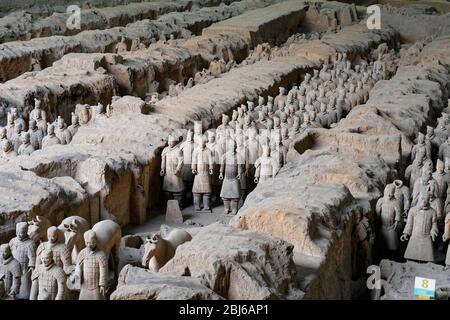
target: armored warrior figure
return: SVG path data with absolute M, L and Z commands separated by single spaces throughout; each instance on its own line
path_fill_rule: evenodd
M 35 107 L 34 108 L 30 113 L 30 119 L 32 119 L 38 122 L 38 120 L 42 120 L 45 124 L 46 123 L 47 117 L 46 111 L 41 108 L 41 100 L 37 99 L 34 99 L 35 103 Z
M 123 37 L 121 37 L 121 41 L 116 45 L 115 49 L 115 53 L 119 54 L 122 53 L 126 52 L 128 50 L 127 45 L 125 41 L 126 39 Z
M 20 146 L 22 142 L 21 139 L 21 133 L 23 132 L 23 128 L 21 124 L 20 123 L 16 123 L 14 127 L 14 132 L 11 137 L 10 140 L 13 146 L 15 152 L 17 153 Z
M 48 146 L 54 145 L 61 144 L 61 142 L 57 136 L 55 134 L 55 129 L 53 124 L 49 124 L 47 128 L 47 135 L 43 138 L 42 143 L 42 149 L 46 148 Z
M 0 127 L 0 148 L 2 148 L 2 145 L 7 141 L 8 141 L 7 135 L 7 131 L 5 127 Z
M 234 141 L 230 140 L 228 144 L 227 152 L 223 156 L 221 160 L 220 174 L 219 179 L 223 180 L 222 188 L 220 195 L 224 203 L 224 213 L 227 214 L 231 211 L 232 214 L 236 214 L 238 210 L 239 202 L 241 196 L 240 191 L 240 182 L 242 170 L 242 165 L 239 163 L 240 161 L 236 152 L 236 146 Z
M 30 138 L 30 134 L 28 132 L 24 132 L 22 135 L 22 143 L 18 149 L 18 155 L 29 155 L 35 151 L 34 147 L 31 144 Z
M 387 250 L 391 252 L 392 256 L 399 249 L 399 245 L 397 231 L 396 229 L 401 222 L 402 214 L 402 210 L 399 201 L 395 197 L 395 187 L 391 184 L 392 185 L 387 185 L 384 191 L 384 197 L 379 199 L 376 205 L 376 212 L 380 219 L 381 223 L 381 239 L 383 247 Z
M 0 278 L 3 277 L 5 293 L 10 297 L 14 299 L 19 294 L 21 282 L 21 278 L 22 274 L 21 267 L 19 263 L 12 255 L 11 249 L 9 244 L 2 244 L 0 247 L 0 258 L 1 256 L 0 265 Z
M 183 158 L 182 178 L 185 186 L 185 190 L 190 190 L 194 179 L 191 168 L 192 156 L 194 151 L 195 145 L 193 138 L 193 132 L 189 129 L 186 135 L 186 140 L 180 144 L 180 150 L 182 154 Z
M 12 143 L 8 140 L 7 140 L 2 143 L 2 153 L 1 155 L 3 159 L 9 159 L 17 156 L 17 153 L 14 151 Z
M 270 150 L 268 145 L 262 145 L 262 155 L 256 160 L 255 165 L 255 175 L 254 182 L 257 183 L 268 180 L 277 174 L 278 165 L 274 159 L 270 155 Z
M 67 128 L 72 138 L 75 135 L 80 127 L 79 118 L 75 113 L 72 113 L 71 120 L 71 125 Z
M 210 199 L 212 191 L 211 182 L 210 176 L 214 174 L 213 158 L 212 153 L 206 146 L 206 139 L 204 138 L 200 147 L 196 147 L 194 151 L 192 163 L 192 172 L 195 176 L 193 185 L 192 192 L 194 196 L 194 204 L 196 212 L 201 210 L 201 203 L 203 199 L 203 211 L 211 211 L 210 203 Z
M 279 93 L 275 98 L 274 100 L 274 104 L 277 108 L 279 106 L 279 102 L 282 101 L 285 103 L 286 103 L 286 97 L 287 99 L 286 90 L 284 87 L 279 87 Z
M 431 144 L 427 145 L 425 141 L 425 136 L 423 133 L 419 133 L 418 136 L 418 140 L 416 146 L 415 144 L 411 152 L 411 156 L 412 160 L 414 160 L 418 151 L 419 150 L 423 150 L 425 153 L 427 158 L 430 159 L 431 159 Z
M 219 143 L 216 142 L 215 137 L 215 132 L 211 130 L 207 132 L 208 137 L 208 141 L 206 145 L 209 150 L 211 151 L 213 159 L 213 174 L 211 177 L 212 193 L 212 197 L 211 202 L 217 202 L 219 195 L 220 191 L 221 183 L 219 179 L 220 167 L 220 162 L 224 151 Z M 192 171 L 190 167 L 190 171 L 192 175 Z
M 168 146 L 163 149 L 161 157 L 161 170 L 160 175 L 164 177 L 163 185 L 163 189 L 168 199 L 172 196 L 176 200 L 181 204 L 183 192 L 185 188 L 182 178 L 183 158 L 180 148 L 177 147 L 177 140 L 173 136 L 169 136 L 168 141 Z
M 413 188 L 412 199 L 411 205 L 414 206 L 416 205 L 420 195 L 425 192 L 433 192 L 434 196 L 433 198 L 437 198 L 439 194 L 439 188 L 437 182 L 432 178 L 432 174 L 431 170 L 427 167 L 423 167 L 422 170 L 422 175 L 415 183 Z
M 55 134 L 57 138 L 61 141 L 61 144 L 66 145 L 64 144 L 69 144 L 72 139 L 72 136 L 67 128 L 66 129 L 65 123 L 63 118 L 59 116 L 57 120 L 57 127 L 55 130 Z
M 16 224 L 16 237 L 10 240 L 9 244 L 13 256 L 19 263 L 21 267 L 22 274 L 20 284 L 20 291 L 16 298 L 21 299 L 28 299 L 30 294 L 31 284 L 31 274 L 35 267 L 36 263 L 36 258 L 35 254 L 36 250 L 36 245 L 29 237 L 27 233 L 28 229 L 28 224 L 25 222 L 20 222 Z
M 410 210 L 405 228 L 401 237 L 401 241 L 407 241 L 409 240 L 407 248 L 404 255 L 405 259 L 412 260 L 432 262 L 434 261 L 433 243 L 438 235 L 438 229 L 436 212 L 430 206 L 428 193 L 423 193 L 419 201 L 418 205 Z
M 33 119 L 29 121 L 29 130 L 28 132 L 30 136 L 30 142 L 34 149 L 35 150 L 41 149 L 42 147 L 42 141 L 44 137 L 44 134 L 41 129 L 38 128 L 37 125 L 36 121 Z
M 14 123 L 15 125 L 20 124 L 23 131 L 24 129 L 25 131 L 26 125 L 24 119 L 19 116 L 19 113 L 17 108 L 12 108 L 10 112 Z
M 75 277 L 81 281 L 81 287 L 79 300 L 105 300 L 105 297 L 108 286 L 108 261 L 106 255 L 97 246 L 97 237 L 95 231 L 89 230 L 84 233 L 84 237 L 86 248 L 81 250 L 77 258 Z
M 408 187 L 404 185 L 402 180 L 394 180 L 393 184 L 395 188 L 395 198 L 399 201 L 401 209 L 403 210 L 403 216 L 405 223 L 410 207 L 410 191 Z
M 441 200 L 445 201 L 447 193 L 447 190 L 449 186 L 449 182 L 448 177 L 445 172 L 444 169 L 444 163 L 442 160 L 438 159 L 436 165 L 436 171 L 433 173 L 432 178 L 437 182 L 438 188 L 438 196 Z
M 40 256 L 41 262 L 34 271 L 32 277 L 32 285 L 31 289 L 30 300 L 64 300 L 66 297 L 66 276 L 62 268 L 54 262 L 53 253 L 49 248 L 42 251 Z
M 38 247 L 36 253 L 37 258 L 36 263 L 37 266 L 41 264 L 40 258 L 45 250 L 51 250 L 53 253 L 53 260 L 56 266 L 63 268 L 63 269 L 66 274 L 70 274 L 72 270 L 72 261 L 71 254 L 68 249 L 64 242 L 63 243 L 64 239 L 59 239 L 58 229 L 54 225 L 47 230 L 47 234 L 48 242 L 42 242 Z
M 9 112 L 7 115 L 7 122 L 6 127 L 5 127 L 7 132 L 6 136 L 8 140 L 10 140 L 14 132 L 14 128 L 15 128 L 14 122 L 11 114 Z

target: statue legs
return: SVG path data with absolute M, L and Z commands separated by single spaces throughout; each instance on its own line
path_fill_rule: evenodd
M 224 205 L 224 214 L 228 214 L 230 210 L 231 206 L 231 201 L 228 199 L 222 198 Z
M 231 214 L 236 215 L 239 207 L 239 200 L 241 199 L 232 199 L 231 202 Z
M 201 202 L 202 194 L 197 193 L 193 193 L 194 203 L 195 212 L 196 211 L 200 211 L 201 209 Z
M 211 212 L 210 201 L 211 195 L 209 194 L 203 194 L 203 209 L 204 211 L 208 211 Z

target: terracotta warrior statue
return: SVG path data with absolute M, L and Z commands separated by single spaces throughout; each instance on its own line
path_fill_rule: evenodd
M 223 156 L 221 160 L 220 173 L 219 179 L 223 180 L 222 188 L 220 195 L 224 203 L 224 213 L 227 214 L 231 211 L 232 214 L 236 214 L 238 210 L 239 202 L 241 196 L 240 191 L 240 184 L 239 179 L 241 178 L 242 170 L 242 166 L 239 162 L 240 160 L 236 151 L 236 145 L 234 140 L 229 140 L 228 145 L 227 152 Z
M 210 203 L 210 199 L 212 191 L 211 180 L 210 176 L 214 174 L 214 161 L 212 153 L 206 146 L 206 138 L 203 138 L 201 145 L 194 150 L 192 162 L 192 173 L 195 175 L 192 191 L 194 199 L 194 206 L 196 211 L 202 210 L 201 205 L 203 201 L 203 211 L 211 211 Z
M 34 109 L 30 112 L 30 119 L 32 119 L 36 121 L 37 122 L 38 120 L 42 120 L 46 123 L 47 117 L 46 111 L 41 108 L 41 100 L 37 99 L 34 99 L 35 103 Z
M 185 188 L 182 177 L 183 160 L 183 156 L 180 149 L 177 146 L 178 140 L 174 137 L 169 135 L 168 142 L 168 146 L 163 149 L 161 157 L 161 170 L 160 175 L 164 177 L 163 186 L 163 190 L 165 193 L 168 200 L 171 196 L 178 201 L 181 206 L 183 192 Z
M 37 150 L 42 148 L 42 141 L 44 137 L 44 134 L 41 129 L 38 128 L 37 125 L 36 121 L 32 119 L 32 120 L 29 121 L 29 129 L 28 133 L 30 134 L 30 142 L 34 149 Z
M 50 250 L 53 254 L 53 261 L 55 265 L 62 268 L 66 274 L 70 274 L 73 271 L 71 253 L 64 242 L 64 239 L 59 239 L 62 238 L 63 234 L 60 235 L 58 228 L 54 226 L 49 227 L 47 230 L 47 242 L 42 242 L 38 247 L 36 253 L 37 258 L 36 263 L 37 266 L 41 264 L 41 260 L 42 254 L 45 250 Z
M 72 139 L 72 136 L 69 131 L 66 127 L 65 123 L 63 118 L 59 116 L 57 120 L 57 127 L 55 130 L 55 134 L 57 138 L 61 141 L 61 144 L 66 145 L 64 144 L 69 144 Z
M 86 246 L 79 254 L 77 258 L 76 269 L 75 274 L 81 282 L 81 287 L 79 300 L 105 300 L 105 297 L 108 286 L 108 262 L 106 254 L 97 247 L 97 237 L 96 232 L 92 230 L 89 230 L 84 233 L 84 238 Z
M 401 222 L 402 218 L 402 210 L 399 201 L 395 197 L 395 186 L 391 184 L 387 185 L 384 191 L 384 197 L 379 199 L 376 205 L 376 212 L 381 222 L 381 230 L 380 234 L 382 243 L 384 249 L 388 250 L 393 257 L 399 248 L 398 235 L 396 230 Z
M 22 135 L 22 143 L 19 147 L 18 151 L 18 155 L 31 155 L 35 150 L 33 146 L 32 147 L 30 139 L 30 135 L 28 132 L 24 132 Z
M 55 134 L 55 129 L 53 124 L 49 124 L 47 128 L 47 135 L 43 138 L 42 143 L 42 149 L 43 149 L 49 146 L 54 145 L 61 144 L 61 142 L 57 136 Z
M 219 143 L 216 140 L 215 132 L 211 130 L 207 132 L 208 140 L 206 147 L 211 151 L 213 158 L 213 175 L 211 176 L 212 192 L 212 196 L 211 200 L 213 203 L 217 203 L 219 198 L 221 183 L 219 179 L 220 166 L 220 162 L 223 154 L 223 149 Z
M 79 118 L 76 114 L 72 112 L 71 121 L 71 125 L 67 128 L 72 138 L 75 135 L 80 127 Z
M 40 256 L 41 262 L 34 271 L 32 277 L 32 285 L 31 289 L 30 300 L 64 300 L 66 297 L 67 288 L 66 287 L 66 275 L 61 267 L 54 262 L 53 251 L 49 249 L 44 249 Z
M 183 158 L 183 162 L 182 173 L 181 172 L 183 183 L 184 181 L 185 190 L 190 190 L 192 186 L 194 178 L 193 174 L 191 169 L 192 157 L 194 151 L 195 145 L 193 137 L 193 132 L 190 130 L 188 130 L 185 141 L 180 144 L 180 150 L 182 154 Z
M 275 160 L 271 157 L 270 153 L 270 149 L 268 145 L 264 144 L 262 146 L 262 155 L 256 160 L 255 165 L 255 175 L 254 182 L 257 183 L 268 180 L 277 174 L 278 165 Z
M 8 140 L 7 140 L 2 143 L 2 151 L 1 158 L 5 159 L 9 159 L 17 156 L 17 154 L 14 150 L 12 143 Z
M 406 226 L 401 237 L 401 241 L 407 241 L 409 240 L 407 248 L 405 252 L 404 258 L 410 260 L 433 262 L 434 258 L 433 243 L 438 235 L 438 229 L 436 211 L 430 207 L 429 198 L 428 193 L 423 193 L 419 201 L 417 206 L 412 208 L 409 213 Z
M 5 294 L 14 299 L 16 298 L 20 291 L 21 280 L 22 274 L 20 263 L 13 257 L 9 244 L 2 244 L 0 247 L 0 278 L 3 276 Z M 0 299 L 2 298 L 0 295 Z
M 29 237 L 27 233 L 28 231 L 28 224 L 25 222 L 20 222 L 16 224 L 16 237 L 10 240 L 9 244 L 13 256 L 19 263 L 21 267 L 22 274 L 20 284 L 21 282 L 19 294 L 17 296 L 18 299 L 29 299 L 31 286 L 31 275 L 35 267 L 36 263 L 36 244 Z

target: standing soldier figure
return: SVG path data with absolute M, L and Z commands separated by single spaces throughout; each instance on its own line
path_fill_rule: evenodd
M 182 196 L 184 189 L 184 185 L 181 174 L 182 174 L 183 160 L 182 154 L 180 150 L 176 145 L 178 141 L 173 137 L 169 135 L 168 142 L 168 147 L 164 148 L 162 152 L 161 158 L 161 170 L 160 175 L 164 177 L 163 186 L 163 190 L 166 195 L 166 199 L 170 199 L 170 196 L 174 196 L 172 197 L 179 202 L 180 206 L 182 201 Z
M 32 276 L 32 285 L 31 289 L 30 300 L 64 300 L 66 293 L 66 276 L 62 268 L 55 264 L 53 257 L 53 252 L 49 249 L 45 249 L 41 254 L 41 264 L 37 266 Z
M 21 279 L 20 291 L 16 298 L 21 299 L 29 299 L 31 286 L 31 274 L 35 267 L 36 262 L 36 258 L 35 254 L 36 250 L 36 245 L 29 237 L 27 233 L 28 229 L 28 224 L 25 222 L 21 222 L 16 224 L 16 237 L 10 240 L 9 244 L 13 256 L 19 263 L 21 267 L 22 274 Z
M 240 182 L 242 171 L 242 166 L 239 162 L 238 156 L 236 152 L 236 145 L 234 141 L 230 140 L 228 144 L 228 148 L 227 152 L 223 155 L 221 163 L 219 179 L 223 180 L 222 188 L 220 195 L 224 203 L 224 213 L 227 214 L 230 212 L 234 215 L 237 213 L 241 194 L 240 191 Z
M 11 250 L 9 244 L 2 244 L 0 247 L 0 255 L 1 259 L 0 270 L 0 278 L 3 277 L 4 287 L 4 293 L 14 299 L 19 294 L 22 274 L 20 265 L 18 261 L 12 256 Z M 1 300 L 1 293 L 0 298 Z
M 213 158 L 212 153 L 206 146 L 206 138 L 204 137 L 201 142 L 201 145 L 195 148 L 193 156 L 192 165 L 192 172 L 195 176 L 192 190 L 194 201 L 195 211 L 201 211 L 202 209 L 201 205 L 203 201 L 203 210 L 211 212 L 210 199 L 212 191 L 211 182 L 210 176 L 214 174 L 213 168 L 214 162 Z

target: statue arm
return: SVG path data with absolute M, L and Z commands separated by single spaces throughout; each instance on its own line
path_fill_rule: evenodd
M 432 241 L 436 241 L 435 240 L 438 235 L 439 231 L 437 222 L 438 218 L 437 214 L 435 212 L 432 216 L 432 225 L 430 233 L 431 237 L 432 237 Z
M 12 282 L 11 291 L 12 291 L 16 294 L 18 294 L 20 290 L 21 280 L 22 271 L 21 273 L 21 267 L 19 263 L 18 263 L 13 267 L 11 272 L 12 276 Z
M 178 157 L 178 164 L 176 170 L 176 172 L 180 172 L 182 168 L 184 163 L 183 159 L 183 155 L 182 152 L 179 152 L 177 159 Z
M 403 231 L 403 234 L 411 235 L 414 223 L 414 214 L 411 209 L 410 212 L 408 214 L 407 222 L 405 227 Z
M 37 300 L 38 296 L 39 288 L 39 274 L 37 270 L 34 271 L 32 275 L 31 280 L 32 281 L 30 293 L 30 300 Z
M 405 186 L 403 189 L 404 201 L 404 210 L 407 211 L 410 209 L 410 195 L 409 188 Z
M 103 287 L 106 289 L 108 286 L 108 268 L 107 259 L 103 252 L 102 251 L 99 261 L 99 273 L 100 271 L 99 278 L 99 286 Z
M 400 204 L 397 200 L 397 203 L 395 205 L 395 220 L 396 222 L 400 222 L 402 218 L 402 210 L 400 206 Z
M 69 251 L 66 247 L 61 256 L 62 264 L 63 262 L 63 267 L 64 271 L 68 274 L 71 272 L 73 263 L 72 264 L 72 259 L 70 251 Z
M 28 263 L 28 267 L 34 268 L 36 265 L 36 247 L 33 245 L 32 245 L 28 247 L 28 257 L 29 261 Z
M 166 167 L 166 153 L 164 149 L 161 155 L 161 171 L 165 171 Z
M 384 200 L 383 202 L 383 198 L 381 198 L 377 201 L 376 206 L 376 212 L 377 216 L 380 216 Z
M 56 298 L 55 296 L 55 300 L 64 300 L 65 296 L 66 286 L 66 277 L 64 273 L 64 271 L 60 270 L 61 271 L 57 276 L 57 284 L 58 288 Z

